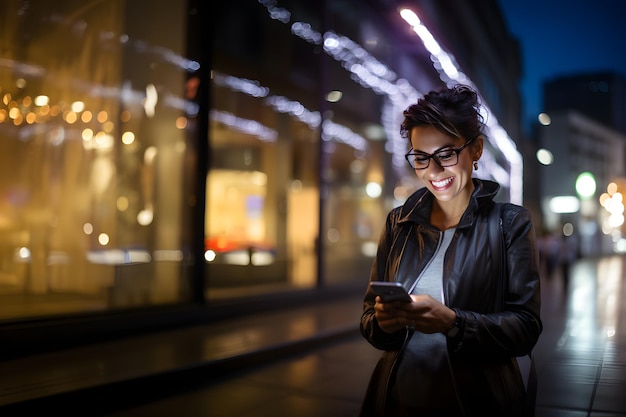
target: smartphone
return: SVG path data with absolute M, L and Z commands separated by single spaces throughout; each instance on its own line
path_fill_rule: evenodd
M 400 282 L 373 281 L 370 282 L 370 286 L 375 293 L 380 296 L 383 302 L 402 301 L 411 302 L 412 300 L 406 289 L 404 287 Z

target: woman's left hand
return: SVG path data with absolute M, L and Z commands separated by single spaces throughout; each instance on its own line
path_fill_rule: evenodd
M 456 313 L 451 309 L 429 295 L 423 294 L 411 295 L 413 302 L 403 304 L 398 310 L 398 314 L 404 315 L 407 325 L 417 331 L 428 334 L 447 331 L 456 318 Z
M 381 329 L 388 333 L 393 333 L 407 327 L 423 333 L 427 333 L 446 332 L 454 321 L 457 313 L 429 295 L 422 294 L 418 295 L 411 295 L 412 302 L 403 302 L 399 301 L 384 303 L 378 295 L 376 301 L 374 308 L 376 318 Z

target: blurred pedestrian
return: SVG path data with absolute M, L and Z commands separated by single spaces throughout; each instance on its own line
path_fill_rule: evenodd
M 428 94 L 405 111 L 400 133 L 410 141 L 411 149 L 406 158 L 425 187 L 414 193 L 403 205 L 390 211 L 379 241 L 378 252 L 371 270 L 370 281 L 398 281 L 406 288 L 412 301 L 385 302 L 369 287 L 365 295 L 361 326 L 362 335 L 374 346 L 384 352 L 371 378 L 360 416 L 508 416 L 534 415 L 534 396 L 528 395 L 515 357 L 530 354 L 542 330 L 540 315 L 540 283 L 536 242 L 529 211 L 519 205 L 501 204 L 501 220 L 504 238 L 503 249 L 507 263 L 502 296 L 494 290 L 502 279 L 491 274 L 493 258 L 490 250 L 488 220 L 499 185 L 493 181 L 471 178 L 483 151 L 483 126 L 477 94 L 467 86 L 457 86 Z
M 578 246 L 576 238 L 572 235 L 567 235 L 563 234 L 559 245 L 558 260 L 562 283 L 563 293 L 565 295 L 569 289 L 570 275 L 570 270 L 572 265 L 578 257 Z
M 559 236 L 553 232 L 545 232 L 538 240 L 538 247 L 541 265 L 547 279 L 551 279 L 559 264 L 559 254 L 561 243 Z

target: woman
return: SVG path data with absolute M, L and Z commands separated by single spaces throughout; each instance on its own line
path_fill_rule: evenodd
M 428 93 L 405 111 L 400 133 L 409 140 L 411 147 L 407 159 L 425 186 L 408 198 L 404 205 L 390 211 L 380 238 L 378 252 L 371 270 L 370 281 L 399 281 L 411 295 L 412 302 L 384 302 L 370 287 L 366 292 L 360 330 L 368 342 L 384 352 L 373 374 L 362 408 L 362 416 L 520 416 L 534 414 L 534 397 L 528 399 L 516 357 L 530 354 L 542 330 L 540 315 L 540 281 L 534 231 L 529 212 L 522 207 L 511 204 L 499 204 L 506 264 L 505 280 L 493 276 L 489 236 L 489 218 L 499 186 L 496 182 L 471 178 L 483 151 L 483 126 L 477 94 L 465 85 Z M 508 289 L 502 298 L 495 294 L 501 283 Z

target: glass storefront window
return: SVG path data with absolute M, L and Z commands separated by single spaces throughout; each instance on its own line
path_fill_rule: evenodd
M 206 249 L 208 298 L 240 297 L 261 291 L 271 292 L 287 288 L 314 288 L 319 285 L 359 284 L 367 279 L 385 215 L 391 204 L 388 180 L 393 180 L 384 130 L 381 124 L 385 94 L 354 76 L 350 67 L 368 54 L 363 47 L 343 35 L 352 34 L 365 45 L 365 37 L 375 34 L 363 24 L 371 11 L 356 8 L 350 18 L 343 13 L 352 1 L 332 2 L 325 11 L 315 1 L 282 1 L 280 6 L 262 2 L 250 2 L 227 8 L 217 21 L 213 60 L 211 118 L 209 139 L 213 158 L 207 180 Z M 329 38 L 329 46 L 336 42 L 338 55 L 322 47 L 325 14 L 330 14 L 337 36 Z
M 208 295 L 210 299 L 272 291 L 282 288 L 313 288 L 316 283 L 316 237 L 318 233 L 317 146 L 319 133 L 304 121 L 276 110 L 280 107 L 300 105 L 292 99 L 273 95 L 260 81 L 223 73 L 216 70 L 213 75 L 214 87 L 209 135 L 213 157 L 207 179 L 207 195 L 205 229 L 205 255 Z
M 417 36 L 429 37 L 424 27 L 417 31 L 414 43 L 389 22 L 401 22 L 398 11 L 383 4 L 344 0 L 321 3 L 311 0 L 249 1 L 223 3 L 218 17 L 193 9 L 193 3 L 163 0 L 31 2 L 8 0 L 0 17 L 0 204 L 0 320 L 125 309 L 243 298 L 253 295 L 344 285 L 364 288 L 387 212 L 420 186 L 403 158 L 409 144 L 398 135 L 403 110 L 424 92 L 449 81 L 438 59 Z M 508 183 L 510 168 L 497 166 L 505 154 L 486 146 L 485 165 Z M 209 63 L 202 68 L 187 56 L 192 44 L 198 48 Z M 209 46 L 205 45 L 206 23 L 211 18 Z
M 195 64 L 186 59 L 187 8 L 184 2 L 114 1 L 86 3 L 81 1 L 43 2 L 4 1 L 0 24 L 0 212 L 0 320 L 88 312 L 174 303 L 190 299 L 188 277 L 183 266 L 189 255 L 183 225 L 190 209 L 186 191 L 194 180 L 185 174 L 184 162 L 194 148 L 187 145 L 193 109 L 185 99 L 185 81 Z M 150 19 L 144 16 L 149 7 Z

